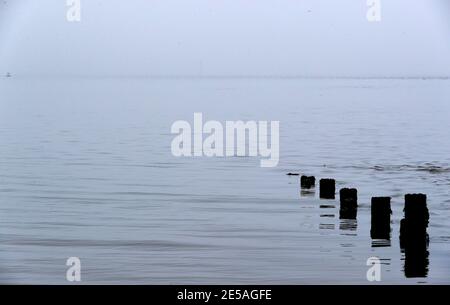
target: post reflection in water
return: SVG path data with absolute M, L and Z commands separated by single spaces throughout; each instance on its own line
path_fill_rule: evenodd
M 372 241 L 371 246 L 375 248 L 376 247 L 390 247 L 391 245 L 391 240 L 389 239 L 372 239 Z
M 355 236 L 357 235 L 356 230 L 357 232 L 357 220 L 355 219 L 341 219 L 339 228 L 342 232 L 341 231 L 341 235 Z
M 315 189 L 301 189 L 301 192 L 300 190 L 301 197 L 314 197 L 315 195 Z
M 335 228 L 335 222 L 334 224 L 335 215 L 334 211 L 335 207 L 334 205 L 320 205 L 321 212 L 320 217 L 321 220 L 319 225 L 319 229 L 324 230 L 334 230 Z
M 411 228 L 411 225 L 404 219 L 402 218 L 400 230 L 400 244 L 401 252 L 403 255 L 402 259 L 404 262 L 404 273 L 406 278 L 427 277 L 429 264 L 429 253 L 428 251 L 429 237 L 425 229 Z

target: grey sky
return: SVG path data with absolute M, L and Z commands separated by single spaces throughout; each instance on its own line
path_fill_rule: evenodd
M 450 7 L 447 0 L 382 0 L 382 21 L 377 23 L 369 23 L 366 18 L 367 7 L 366 0 L 185 0 L 103 0 L 82 0 L 82 19 L 80 23 L 67 23 L 65 0 L 0 0 L 0 75 L 8 71 L 20 75 L 107 75 L 121 76 L 134 75 L 278 75 L 327 76 L 450 76 Z

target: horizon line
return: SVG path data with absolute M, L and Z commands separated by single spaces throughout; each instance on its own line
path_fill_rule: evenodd
M 348 79 L 350 80 L 355 79 L 378 80 L 376 79 L 395 80 L 449 80 L 450 76 L 446 75 L 426 75 L 422 76 L 416 75 L 406 75 L 402 76 L 398 75 L 358 75 L 312 75 L 308 76 L 304 75 L 286 74 L 287 75 L 277 74 L 127 74 L 121 75 L 79 74 L 15 74 L 11 72 L 6 72 L 3 77 L 10 74 L 12 78 L 18 77 L 21 78 L 36 78 L 40 77 L 45 78 L 126 78 L 171 79 L 306 79 L 325 79 Z

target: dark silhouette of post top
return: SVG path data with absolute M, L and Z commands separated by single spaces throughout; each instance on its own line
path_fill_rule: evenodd
M 357 189 L 353 188 L 344 188 L 340 190 L 340 219 L 356 219 L 357 213 Z
M 309 189 L 315 187 L 315 177 L 313 176 L 306 176 L 302 175 L 300 180 L 301 188 L 305 189 Z
M 390 240 L 391 226 L 390 226 L 392 210 L 391 209 L 391 197 L 372 197 L 371 202 L 371 238 L 374 239 Z
M 425 194 L 407 194 L 405 197 L 405 201 L 404 212 L 405 216 L 400 223 L 400 246 L 404 255 L 404 270 L 405 276 L 409 278 L 414 277 L 426 277 L 428 273 L 429 258 L 428 245 L 429 240 L 427 232 L 427 228 L 429 220 L 429 212 L 427 206 L 427 199 Z
M 321 179 L 320 182 L 320 198 L 327 199 L 335 199 L 335 180 L 333 179 Z
M 427 206 L 427 198 L 425 194 L 405 194 L 405 204 L 404 208 L 405 218 L 410 224 L 423 229 L 428 227 L 429 217 L 429 212 Z

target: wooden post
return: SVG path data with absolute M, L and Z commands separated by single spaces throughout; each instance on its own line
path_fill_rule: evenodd
M 405 216 L 400 223 L 400 246 L 405 256 L 404 270 L 405 276 L 409 278 L 426 277 L 428 273 L 428 267 L 429 263 L 428 256 L 429 256 L 428 249 L 429 238 L 426 230 L 429 222 L 429 212 L 427 206 L 427 199 L 425 194 L 406 194 L 404 210 Z
M 320 198 L 327 199 L 335 199 L 335 180 L 333 179 L 321 179 L 320 182 Z
M 353 188 L 344 188 L 340 190 L 340 218 L 343 219 L 356 219 L 357 211 L 357 189 Z
M 302 175 L 300 181 L 301 179 L 300 185 L 301 183 L 301 188 L 309 189 L 315 187 L 315 177 L 313 176 L 306 176 Z
M 392 211 L 391 210 L 391 197 L 372 197 L 371 202 L 371 239 L 383 239 L 390 240 L 390 232 L 391 230 L 390 223 Z

